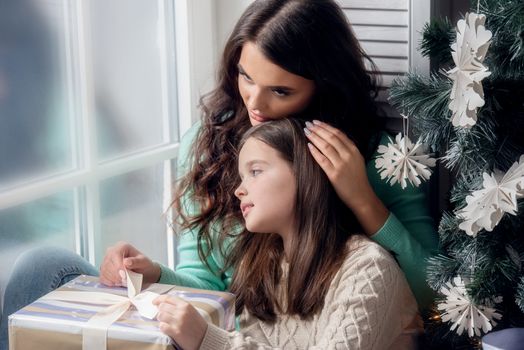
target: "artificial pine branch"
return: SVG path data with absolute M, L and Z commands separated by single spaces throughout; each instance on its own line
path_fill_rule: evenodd
M 475 300 L 480 303 L 503 294 L 511 295 L 519 278 L 520 266 L 512 257 L 520 255 L 509 244 L 507 232 L 503 229 L 502 225 L 498 225 L 493 232 L 482 232 L 477 236 L 476 247 L 476 259 L 473 273 L 471 281 L 468 287 L 471 297 Z
M 524 35 L 524 1 L 520 0 L 509 1 L 485 0 L 481 2 L 481 12 L 486 15 L 486 27 L 493 32 L 493 38 L 489 54 L 486 61 L 492 72 L 492 77 L 507 79 L 524 79 L 524 49 L 523 45 Z
M 446 284 L 444 283 L 451 281 L 453 277 L 455 277 L 459 268 L 457 261 L 451 257 L 444 255 L 438 255 L 432 257 L 428 259 L 427 276 L 427 280 L 428 284 L 433 290 L 438 291 Z
M 409 116 L 414 134 L 431 147 L 432 151 L 442 155 L 441 160 L 446 167 L 451 170 L 454 180 L 449 197 L 453 212 L 445 212 L 442 216 L 439 227 L 440 248 L 442 253 L 429 259 L 427 270 L 428 284 L 437 292 L 457 275 L 468 279 L 467 288 L 470 298 L 480 305 L 488 305 L 495 297 L 502 296 L 503 301 L 495 305 L 503 317 L 494 329 L 524 325 L 524 201 L 517 202 L 518 210 L 515 215 L 506 213 L 492 231 L 481 230 L 474 236 L 470 236 L 459 227 L 462 219 L 456 212 L 466 206 L 466 199 L 474 191 L 483 188 L 483 173 L 492 174 L 495 169 L 506 172 L 524 151 L 524 0 L 480 0 L 480 13 L 486 15 L 486 28 L 493 33 L 492 42 L 484 62 L 492 74 L 482 81 L 484 106 L 477 110 L 477 122 L 468 129 L 453 127 L 450 121 L 451 114 L 449 107 L 452 82 L 442 70 L 427 78 L 411 72 L 404 79 L 395 81 L 390 91 L 390 98 L 393 105 L 403 113 Z M 450 44 L 456 34 L 443 19 L 426 26 L 421 51 L 432 58 L 434 65 L 446 69 L 450 59 Z M 459 336 L 440 320 L 438 311 L 425 318 L 426 333 L 429 338 L 430 348 L 448 348 L 455 349 L 480 347 L 479 337 Z M 476 0 L 472 4 L 471 12 L 476 12 L 477 4 Z
M 465 206 L 465 202 L 466 196 L 470 194 L 472 191 L 477 190 L 481 188 L 483 179 L 481 174 L 467 174 L 461 173 L 455 175 L 455 181 L 453 186 L 450 191 L 450 203 L 454 205 L 456 210 L 464 206 Z
M 479 174 L 492 168 L 494 160 L 493 156 L 497 149 L 497 136 L 494 131 L 496 125 L 490 118 L 479 118 L 478 122 L 470 129 L 457 128 L 453 129 L 452 136 L 449 142 L 449 147 L 445 154 L 441 159 L 444 164 L 450 169 L 460 174 L 468 176 L 474 176 L 474 174 Z
M 439 234 L 441 248 L 446 249 L 444 250 L 453 249 L 453 245 L 460 245 L 462 241 L 467 238 L 460 234 L 459 221 L 453 213 L 448 212 L 444 212 L 441 219 L 438 230 Z M 453 276 L 450 276 L 450 280 Z
M 440 67 L 449 65 L 452 61 L 451 54 L 449 48 L 451 44 L 455 39 L 456 35 L 451 23 L 447 18 L 434 18 L 430 23 L 426 23 L 423 29 L 423 36 L 419 48 L 422 55 L 431 59 L 433 63 Z
M 524 139 L 521 134 L 524 129 L 524 77 L 520 79 L 515 78 L 507 79 L 500 78 L 495 80 L 490 78 L 486 79 L 484 85 L 484 89 L 486 100 L 481 119 L 491 119 L 496 125 L 495 133 L 500 136 L 497 141 L 494 158 L 495 162 L 494 166 L 499 169 L 504 171 L 509 168 L 520 154 L 524 154 Z
M 449 103 L 449 92 L 452 85 L 450 80 L 438 74 L 432 75 L 429 79 L 416 73 L 408 73 L 407 76 L 401 79 L 395 79 L 390 89 L 390 100 L 393 106 L 408 116 L 412 122 L 414 133 L 421 137 L 421 141 L 427 144 L 431 149 L 434 152 L 440 149 L 449 142 L 453 127 L 449 122 L 451 113 L 448 107 Z
M 524 277 L 521 277 L 520 280 L 519 284 L 518 284 L 516 297 L 515 299 L 516 303 L 522 312 L 524 312 Z

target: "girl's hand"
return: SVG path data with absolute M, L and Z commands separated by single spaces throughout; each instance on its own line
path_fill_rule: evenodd
M 378 231 L 389 215 L 388 211 L 372 189 L 367 176 L 365 160 L 355 144 L 341 131 L 325 123 L 316 120 L 312 123 L 306 123 L 307 129 L 306 136 L 311 141 L 309 148 L 313 157 L 325 172 L 339 197 L 356 216 L 366 233 L 371 235 Z
M 107 249 L 104 259 L 100 267 L 100 281 L 109 286 L 125 286 L 127 282 L 124 268 L 132 271 L 143 274 L 143 283 L 153 283 L 159 280 L 161 271 L 160 266 L 143 254 L 130 244 L 125 242 L 118 242 L 117 244 Z
M 157 320 L 160 321 L 160 330 L 164 333 L 169 336 L 184 350 L 195 350 L 199 348 L 207 331 L 208 326 L 206 321 L 191 304 L 176 296 L 162 295 L 153 300 L 153 304 L 157 306 L 159 310 L 157 316 Z

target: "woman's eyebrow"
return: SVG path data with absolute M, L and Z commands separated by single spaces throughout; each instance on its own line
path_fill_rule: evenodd
M 252 78 L 248 75 L 240 64 L 239 62 L 237 65 L 237 67 L 240 73 L 245 75 L 250 79 Z
M 284 90 L 288 92 L 293 92 L 295 89 L 291 87 L 287 86 L 281 86 L 275 85 L 277 86 L 267 86 L 267 88 L 273 89 Z M 237 66 L 239 73 L 244 74 L 248 79 L 252 80 L 252 78 L 246 72 L 240 64 L 239 62 L 237 65 Z

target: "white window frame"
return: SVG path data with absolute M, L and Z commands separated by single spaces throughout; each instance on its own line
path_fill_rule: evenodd
M 171 201 L 173 187 L 172 160 L 178 156 L 179 142 L 173 141 L 180 138 L 191 126 L 198 117 L 197 109 L 198 99 L 202 91 L 202 82 L 209 79 L 209 73 L 213 71 L 216 53 L 214 36 L 213 4 L 211 0 L 158 0 L 161 17 L 159 32 L 170 26 L 175 28 L 174 33 L 166 30 L 166 34 L 174 36 L 159 41 L 167 44 L 161 46 L 163 50 L 161 68 L 163 78 L 162 91 L 164 104 L 162 108 L 163 137 L 162 144 L 108 161 L 100 162 L 96 159 L 96 121 L 94 115 L 94 93 L 93 88 L 88 35 L 89 14 L 88 1 L 79 0 L 74 2 L 64 2 L 65 6 L 66 18 L 73 16 L 73 20 L 65 25 L 69 26 L 65 39 L 68 45 L 79 45 L 68 52 L 72 53 L 79 52 L 78 57 L 67 57 L 69 77 L 72 77 L 73 59 L 78 66 L 76 74 L 79 78 L 78 82 L 69 81 L 72 91 L 77 88 L 80 110 L 70 113 L 78 118 L 71 122 L 71 134 L 73 154 L 73 169 L 78 169 L 26 183 L 0 192 L 0 210 L 30 202 L 63 191 L 72 190 L 74 195 L 75 231 L 75 251 L 96 265 L 95 243 L 99 240 L 101 232 L 100 200 L 99 185 L 105 179 L 152 166 L 163 162 L 164 175 L 163 208 L 167 209 Z M 166 224 L 168 267 L 175 268 L 175 236 L 171 225 Z M 176 79 L 176 103 L 169 105 L 170 80 Z M 174 134 L 170 117 L 176 107 L 178 136 Z M 71 39 L 70 35 L 76 36 L 76 41 Z M 197 59 L 205 56 L 205 60 Z
M 431 15 L 431 0 L 410 0 L 410 16 L 409 61 L 409 66 L 412 70 L 416 70 L 420 75 L 429 76 L 430 70 L 430 62 L 428 58 L 423 56 L 418 48 L 421 40 L 424 27 L 426 23 L 430 21 Z

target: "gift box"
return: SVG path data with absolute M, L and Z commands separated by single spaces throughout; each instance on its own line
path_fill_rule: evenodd
M 99 350 L 103 349 L 150 350 L 172 349 L 176 346 L 170 338 L 159 330 L 158 323 L 155 318 L 156 310 L 152 313 L 146 309 L 151 306 L 151 301 L 159 294 L 175 295 L 191 303 L 208 322 L 227 330 L 233 330 L 235 325 L 234 295 L 230 293 L 204 290 L 154 283 L 143 290 L 139 287 L 135 292 L 136 285 L 128 288 L 106 286 L 100 283 L 96 277 L 82 275 L 13 314 L 9 318 L 9 350 L 31 349 L 48 350 L 68 349 Z

